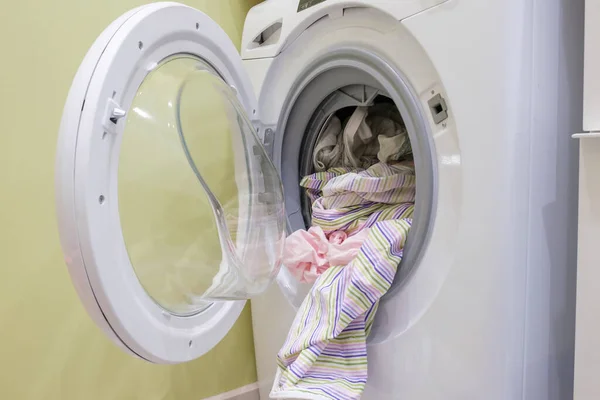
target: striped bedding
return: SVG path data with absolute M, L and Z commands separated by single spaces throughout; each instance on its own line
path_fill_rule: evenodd
M 381 296 L 387 292 L 391 285 L 402 257 L 403 248 L 412 222 L 415 194 L 415 169 L 409 164 L 388 165 L 379 163 L 366 170 L 353 170 L 337 168 L 305 177 L 301 182 L 312 201 L 312 223 L 328 233 L 342 230 L 351 235 L 367 228 L 369 232 L 355 259 L 345 266 L 332 266 L 319 277 L 298 311 L 287 338 L 277 357 L 278 370 L 271 394 L 271 398 L 288 399 L 352 400 L 360 398 L 367 380 L 367 357 L 366 342 Z

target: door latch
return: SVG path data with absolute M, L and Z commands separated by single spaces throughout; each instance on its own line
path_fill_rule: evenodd
M 106 105 L 105 114 L 103 120 L 103 127 L 106 132 L 110 133 L 115 134 L 118 121 L 126 116 L 126 111 L 122 109 L 120 105 L 113 99 L 109 98 Z
M 448 118 L 448 108 L 445 99 L 438 93 L 429 100 L 428 103 L 433 119 L 436 124 L 439 124 Z

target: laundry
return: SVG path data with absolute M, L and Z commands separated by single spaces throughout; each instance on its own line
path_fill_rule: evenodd
M 359 400 L 367 382 L 367 357 L 366 340 L 370 332 L 380 298 L 390 288 L 403 254 L 403 248 L 412 223 L 412 219 L 378 221 L 372 227 L 356 258 L 346 266 L 335 266 L 328 269 L 318 278 L 297 313 L 286 341 L 277 356 L 278 368 L 271 394 L 271 398 L 284 399 L 339 400 Z
M 360 168 L 366 169 L 379 162 L 388 163 L 403 160 L 413 155 L 407 131 L 399 112 L 393 104 L 382 103 L 369 107 L 357 107 L 353 113 L 344 124 L 335 114 L 330 115 L 320 132 L 318 136 L 313 155 L 313 166 L 318 173 L 337 167 Z
M 311 283 L 330 266 L 346 265 L 353 259 L 367 235 L 361 232 L 379 221 L 404 218 L 411 218 L 414 211 L 415 187 L 414 167 L 412 162 L 404 162 L 390 165 L 379 163 L 366 170 L 354 170 L 347 168 L 336 168 L 327 172 L 315 173 L 304 178 L 301 182 L 301 186 L 305 187 L 312 202 L 312 226 L 308 231 L 300 230 L 295 232 L 286 239 L 284 249 L 284 264 L 296 279 L 304 283 Z
M 416 191 L 416 179 L 413 161 L 406 161 L 401 163 L 391 164 L 378 163 L 365 170 L 361 170 L 346 168 L 335 168 L 325 172 L 321 172 L 310 175 L 301 180 L 300 185 L 307 189 L 307 193 L 312 203 L 312 225 L 320 227 L 327 234 L 337 231 L 343 231 L 350 236 L 364 228 L 370 227 L 375 223 L 383 220 L 403 218 L 412 218 Z
M 344 231 L 336 231 L 330 234 L 328 239 L 320 227 L 311 227 L 308 231 L 300 230 L 293 233 L 286 239 L 283 256 L 287 267 L 296 279 L 303 283 L 312 283 L 331 266 L 344 266 L 354 259 L 367 236 L 369 230 L 363 230 L 350 238 Z
M 360 398 L 367 380 L 367 366 L 366 343 L 380 298 L 390 288 L 403 254 L 404 245 L 412 223 L 416 184 L 413 162 L 407 161 L 393 164 L 378 163 L 365 170 L 339 167 L 307 176 L 300 181 L 312 202 L 312 227 L 307 231 L 297 231 L 285 241 L 284 264 L 300 281 L 315 282 L 300 308 L 284 345 L 278 354 L 278 369 L 271 397 L 283 399 L 303 399 L 352 400 Z M 347 242 L 348 250 L 339 258 L 330 253 L 331 246 L 343 246 Z M 353 246 L 362 243 L 358 249 Z

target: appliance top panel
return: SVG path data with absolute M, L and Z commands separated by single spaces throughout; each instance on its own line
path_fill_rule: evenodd
M 348 8 L 367 7 L 378 9 L 390 15 L 399 21 L 422 11 L 436 6 L 450 0 L 267 0 L 250 10 L 247 16 L 243 34 L 241 52 L 243 59 L 269 58 L 277 56 L 284 48 L 292 42 L 314 23 L 324 17 L 337 18 L 343 16 L 344 10 Z

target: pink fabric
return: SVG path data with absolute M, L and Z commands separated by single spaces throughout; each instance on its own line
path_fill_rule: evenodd
M 340 245 L 345 241 L 348 237 L 346 233 L 342 231 L 335 231 L 330 234 L 329 238 L 329 242 L 333 244 Z
M 320 227 L 311 227 L 308 231 L 302 230 L 296 231 L 287 238 L 285 242 L 283 259 L 285 265 L 296 279 L 304 283 L 312 283 L 326 270 L 331 266 L 344 266 L 350 263 L 356 256 L 362 244 L 367 237 L 369 229 L 365 229 L 350 237 L 343 231 L 336 231 L 331 233 L 328 239 Z

